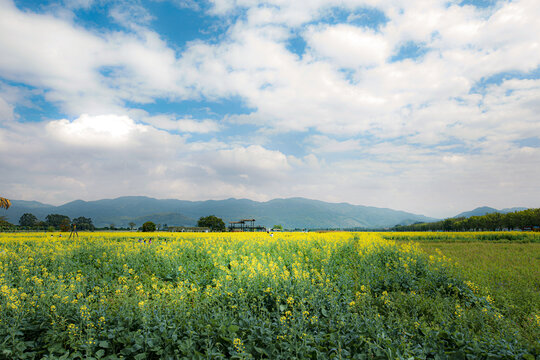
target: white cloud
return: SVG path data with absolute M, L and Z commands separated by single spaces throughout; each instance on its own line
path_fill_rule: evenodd
M 147 127 L 137 124 L 127 116 L 107 115 L 91 116 L 84 114 L 72 121 L 65 119 L 48 122 L 45 128 L 50 137 L 69 144 L 77 146 L 110 146 L 119 147 L 124 146 L 136 136 L 141 135 L 148 131 Z
M 208 119 L 198 120 L 187 118 L 181 119 L 177 119 L 168 115 L 159 115 L 145 118 L 145 122 L 152 125 L 157 128 L 167 130 L 189 133 L 202 133 L 202 134 L 215 132 L 219 131 L 220 125 L 216 121 Z
M 204 154 L 206 158 L 204 162 L 209 164 L 222 175 L 236 177 L 237 181 L 248 182 L 254 185 L 259 186 L 264 183 L 271 183 L 284 178 L 287 172 L 292 169 L 286 156 L 282 153 L 278 151 L 269 150 L 259 145 L 253 145 L 246 147 L 236 146 L 230 149 L 225 149 L 219 150 L 215 153 Z
M 83 112 L 96 114 L 120 111 L 125 101 L 150 102 L 156 97 L 182 97 L 182 88 L 177 85 L 179 74 L 175 66 L 175 53 L 155 33 L 142 29 L 136 34 L 107 32 L 100 34 L 88 31 L 65 19 L 58 18 L 50 14 L 36 14 L 19 11 L 10 1 L 2 0 L 0 16 L 0 47 L 6 55 L 0 58 L 0 76 L 12 80 L 47 90 L 46 99 L 59 105 L 67 114 L 78 115 Z
M 114 5 L 110 12 L 110 16 L 118 23 L 123 26 L 127 28 L 135 30 L 139 30 L 141 26 L 148 25 L 154 18 L 145 8 L 140 5 L 136 3 L 122 2 Z
M 330 60 L 335 66 L 355 69 L 361 67 L 382 65 L 390 54 L 390 48 L 385 37 L 371 30 L 343 24 L 333 26 L 326 26 L 322 28 L 310 28 L 305 35 L 308 43 L 316 55 Z
M 443 215 L 443 207 L 459 212 L 480 204 L 505 207 L 516 205 L 535 206 L 538 202 L 538 148 L 518 146 L 519 140 L 540 136 L 540 84 L 538 79 L 507 79 L 475 90 L 475 84 L 505 72 L 525 74 L 540 67 L 540 3 L 535 0 L 500 1 L 488 10 L 439 1 L 412 0 L 405 2 L 362 0 L 293 2 L 244 0 L 230 1 L 214 0 L 211 12 L 233 23 L 217 40 L 188 42 L 181 53 L 150 28 L 150 15 L 137 7 L 113 11 L 111 15 L 132 32 L 86 30 L 73 18 L 19 11 L 10 1 L 0 0 L 0 50 L 0 78 L 28 85 L 65 113 L 66 119 L 34 124 L 17 123 L 17 108 L 30 94 L 13 92 L 17 86 L 0 88 L 0 167 L 11 173 L 1 184 L 17 198 L 35 198 L 57 202 L 72 199 L 74 193 L 87 199 L 132 194 L 198 199 L 236 196 L 258 198 L 301 196 L 410 210 L 431 215 Z M 237 97 L 253 112 L 244 115 L 228 114 L 217 120 L 142 109 L 158 100 L 171 103 L 187 99 L 223 101 Z M 316 24 L 333 5 L 345 8 L 374 7 L 384 12 L 389 21 L 376 30 L 344 24 Z M 398 49 L 411 41 L 424 48 L 425 54 L 417 58 L 391 62 Z M 272 141 L 297 132 L 307 139 L 298 138 L 298 155 L 282 150 Z M 304 38 L 308 46 L 301 56 L 290 51 L 288 40 L 296 34 Z M 229 136 L 239 126 L 251 125 L 255 134 Z M 189 142 L 195 134 L 204 134 L 210 140 Z M 243 9 L 245 16 L 227 17 Z M 39 187 L 30 179 L 40 179 Z M 32 161 L 38 153 L 41 161 Z M 30 164 L 24 170 L 18 164 Z
M 6 121 L 10 121 L 15 119 L 14 109 L 13 105 L 12 105 L 2 98 L 1 93 L 0 95 L 0 123 Z

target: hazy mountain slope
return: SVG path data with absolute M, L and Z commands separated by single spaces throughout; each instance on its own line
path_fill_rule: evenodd
M 0 209 L 0 216 L 6 216 L 9 222 L 16 224 L 18 224 L 20 217 L 25 213 L 31 213 L 35 215 L 38 219 L 43 220 L 47 214 L 55 213 L 56 206 L 41 203 L 34 201 L 11 200 L 12 206 L 7 210 Z
M 287 228 L 317 228 L 390 227 L 397 224 L 409 224 L 420 221 L 434 221 L 435 219 L 423 216 L 390 209 L 353 205 L 346 203 L 330 203 L 302 198 L 276 199 L 266 202 L 258 202 L 246 199 L 236 199 L 197 201 L 187 201 L 170 199 L 162 200 L 146 197 L 133 196 L 93 201 L 77 200 L 57 207 L 36 202 L 14 201 L 12 208 L 4 212 L 10 222 L 17 223 L 21 215 L 26 212 L 32 213 L 42 220 L 47 214 L 54 213 L 66 215 L 72 218 L 83 216 L 92 218 L 95 225 L 99 227 L 114 224 L 118 227 L 126 227 L 131 220 L 139 226 L 145 221 L 150 220 L 160 224 L 192 226 L 200 216 L 215 215 L 222 218 L 226 222 L 243 218 L 255 218 L 258 225 L 269 226 L 280 224 Z
M 192 218 L 187 217 L 183 215 L 175 213 L 164 213 L 162 214 L 153 214 L 129 219 L 129 222 L 133 222 L 139 226 L 147 221 L 151 221 L 155 223 L 155 224 L 173 226 L 196 226 L 197 220 Z

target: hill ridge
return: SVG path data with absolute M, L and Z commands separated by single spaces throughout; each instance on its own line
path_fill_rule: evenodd
M 346 202 L 334 203 L 300 197 L 288 198 L 277 198 L 262 202 L 249 199 L 240 199 L 232 198 L 221 200 L 210 200 L 194 201 L 174 199 L 159 199 L 143 196 L 125 196 L 117 198 L 86 201 L 78 199 L 58 206 L 32 202 L 14 200 L 12 208 L 4 213 L 12 223 L 17 223 L 21 215 L 26 212 L 33 213 L 42 221 L 47 214 L 56 213 L 66 215 L 71 218 L 83 216 L 92 218 L 96 226 L 101 227 L 113 224 L 118 227 L 127 227 L 130 222 L 137 223 L 145 219 L 163 224 L 165 220 L 175 222 L 166 225 L 194 226 L 200 216 L 215 215 L 227 222 L 241 218 L 252 217 L 257 219 L 257 224 L 269 227 L 280 224 L 289 229 L 300 228 L 385 228 L 400 224 L 408 224 L 420 221 L 433 221 L 437 219 L 403 211 L 377 207 L 351 204 Z

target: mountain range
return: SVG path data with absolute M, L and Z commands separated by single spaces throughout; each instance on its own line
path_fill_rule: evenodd
M 246 199 L 236 199 L 197 201 L 190 201 L 171 199 L 157 199 L 140 196 L 119 197 L 121 198 L 90 201 L 77 200 L 58 206 L 49 205 L 34 201 L 12 200 L 12 207 L 8 210 L 0 210 L 0 216 L 6 216 L 8 221 L 17 224 L 21 215 L 30 212 L 43 221 L 48 214 L 68 215 L 71 219 L 82 216 L 91 218 L 95 226 L 102 227 L 113 224 L 117 227 L 128 227 L 129 222 L 133 222 L 138 226 L 147 221 L 173 226 L 194 226 L 200 217 L 210 215 L 218 216 L 226 222 L 247 218 L 256 218 L 256 224 L 268 227 L 279 224 L 288 229 L 301 228 L 387 228 L 398 224 L 406 225 L 418 222 L 436 221 L 437 219 L 397 210 L 341 203 L 332 203 L 302 198 L 275 199 L 265 202 L 259 202 Z

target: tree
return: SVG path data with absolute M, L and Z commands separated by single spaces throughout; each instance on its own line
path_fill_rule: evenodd
M 213 215 L 209 215 L 211 216 L 202 217 L 198 220 L 197 225 L 199 227 L 207 227 L 211 229 L 213 231 L 225 231 L 225 224 L 222 219 L 217 217 Z
M 87 230 L 91 231 L 95 230 L 95 226 L 94 226 L 91 218 L 82 217 L 80 217 L 73 219 L 73 223 L 76 227 L 77 230 Z
M 12 224 L 4 220 L 0 219 L 0 231 L 4 231 L 9 230 L 11 231 L 16 229 L 15 225 Z
M 280 225 L 274 225 L 272 229 L 281 230 L 283 230 L 283 226 L 279 224 Z
M 67 217 L 64 219 L 63 219 L 59 226 L 61 232 L 67 232 L 71 230 L 71 222 L 69 218 Z
M 129 222 L 129 224 L 128 224 L 130 228 L 130 230 L 134 230 L 132 229 L 137 225 L 133 222 Z
M 37 217 L 34 215 L 30 213 L 26 213 L 22 215 L 19 220 L 19 225 L 23 227 L 34 227 L 37 225 L 38 221 Z
M 142 226 L 142 231 L 145 232 L 152 232 L 156 231 L 156 227 L 155 223 L 154 223 L 150 221 L 146 221 Z
M 10 200 L 6 199 L 7 198 L 0 197 L 0 208 L 3 208 L 7 210 L 11 205 L 11 204 Z
M 46 216 L 46 223 L 48 227 L 53 227 L 56 229 L 60 229 L 60 225 L 63 223 L 67 223 L 69 225 L 71 222 L 69 217 L 64 215 L 56 214 L 50 214 Z

